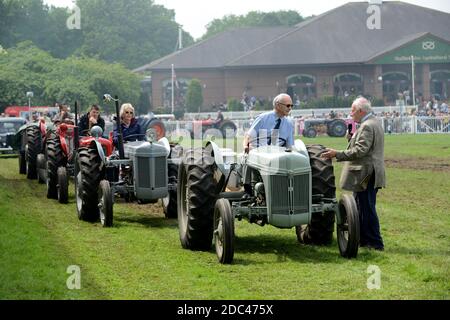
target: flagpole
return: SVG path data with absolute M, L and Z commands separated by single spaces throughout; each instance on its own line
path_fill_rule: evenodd
M 172 64 L 171 67 L 171 84 L 172 88 L 171 97 L 171 103 L 172 115 L 174 112 L 174 64 Z
M 415 70 L 414 57 L 412 54 L 411 58 L 412 64 L 412 98 L 414 109 L 415 107 Z

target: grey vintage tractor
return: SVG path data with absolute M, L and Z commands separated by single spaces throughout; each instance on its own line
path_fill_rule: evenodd
M 234 255 L 234 220 L 246 219 L 250 222 L 263 226 L 267 224 L 280 228 L 290 228 L 295 227 L 298 241 L 307 244 L 327 245 L 331 243 L 335 221 L 337 225 L 337 236 L 340 253 L 343 257 L 352 258 L 357 256 L 359 241 L 359 220 L 355 201 L 352 196 L 346 194 L 338 201 L 335 194 L 335 180 L 332 162 L 319 156 L 326 149 L 320 145 L 305 146 L 299 139 L 293 148 L 287 148 L 276 146 L 260 146 L 239 157 L 224 156 L 223 151 L 213 142 L 208 142 L 205 148 L 187 150 L 179 167 L 178 188 L 178 218 L 180 239 L 182 247 L 193 250 L 209 250 L 213 241 L 220 263 L 231 263 Z M 239 190 L 245 177 L 251 182 L 252 195 Z
M 347 129 L 347 124 L 346 120 L 342 119 L 306 119 L 304 123 L 303 135 L 308 138 L 315 138 L 319 134 L 326 134 L 331 137 L 344 137 L 346 133 Z
M 176 180 L 171 179 L 169 184 L 168 172 L 169 164 L 176 164 L 176 160 L 171 160 L 175 155 L 174 147 L 170 145 L 166 137 L 157 140 L 157 132 L 150 128 L 147 132 L 143 142 L 141 137 L 135 136 L 141 141 L 130 141 L 124 144 L 122 133 L 119 129 L 119 141 L 118 150 L 108 157 L 99 140 L 103 132 L 100 127 L 91 128 L 91 134 L 94 138 L 89 145 L 78 149 L 77 158 L 75 166 L 75 191 L 77 212 L 80 220 L 92 222 L 100 220 L 104 227 L 111 227 L 113 223 L 113 204 L 116 196 L 124 198 L 127 202 L 136 201 L 141 204 L 148 203 L 153 203 L 165 198 L 167 216 L 172 217 L 176 214 L 176 200 L 172 191 L 176 189 Z M 117 124 L 121 129 L 119 113 L 118 98 L 113 99 L 110 95 L 105 95 L 108 100 L 116 100 Z

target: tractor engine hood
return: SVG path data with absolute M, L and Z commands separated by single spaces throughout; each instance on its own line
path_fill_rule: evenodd
M 308 173 L 311 171 L 309 158 L 307 154 L 296 151 L 295 149 L 289 152 L 284 147 L 272 146 L 264 146 L 251 150 L 248 157 L 247 164 L 253 168 L 258 170 L 263 175 L 296 175 L 304 173 Z
M 145 157 L 167 157 L 167 152 L 166 147 L 158 143 L 151 143 L 144 141 L 136 141 L 134 142 L 128 142 L 124 144 L 124 150 L 126 158 L 131 158 L 136 156 Z

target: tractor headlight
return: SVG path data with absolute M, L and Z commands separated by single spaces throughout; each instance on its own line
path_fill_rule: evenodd
M 155 142 L 156 140 L 157 142 L 157 133 L 155 129 L 151 128 L 149 128 L 146 132 L 147 141 L 151 143 Z
M 105 102 L 109 102 L 113 100 L 112 96 L 109 94 L 104 94 L 103 97 L 103 101 Z

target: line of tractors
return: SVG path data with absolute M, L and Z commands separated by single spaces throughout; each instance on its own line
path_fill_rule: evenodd
M 326 149 L 320 145 L 306 145 L 298 139 L 290 149 L 275 145 L 263 145 L 241 154 L 220 147 L 213 141 L 208 141 L 202 148 L 185 148 L 175 143 L 170 143 L 163 133 L 162 123 L 149 121 L 135 140 L 125 142 L 120 128 L 119 99 L 106 94 L 104 100 L 115 103 L 118 134 L 118 144 L 114 147 L 112 132 L 107 139 L 103 137 L 103 130 L 95 125 L 86 136 L 79 137 L 78 126 L 78 106 L 75 102 L 75 124 L 60 123 L 56 126 L 43 120 L 23 126 L 16 136 L 16 144 L 19 149 L 19 172 L 47 185 L 47 198 L 56 199 L 61 203 L 68 203 L 68 189 L 70 177 L 74 183 L 77 215 L 80 220 L 91 222 L 100 221 L 104 227 L 113 227 L 113 206 L 117 196 L 129 202 L 154 203 L 161 199 L 165 217 L 178 219 L 180 241 L 183 248 L 193 250 L 208 250 L 214 245 L 219 262 L 225 264 L 233 262 L 235 246 L 235 232 L 234 221 L 244 219 L 261 226 L 268 224 L 278 228 L 295 228 L 298 241 L 304 244 L 329 245 L 332 241 L 335 224 L 340 255 L 349 259 L 357 256 L 359 244 L 359 217 L 354 198 L 346 193 L 337 201 L 333 164 L 319 156 Z M 251 185 L 251 194 L 243 190 L 244 181 Z

